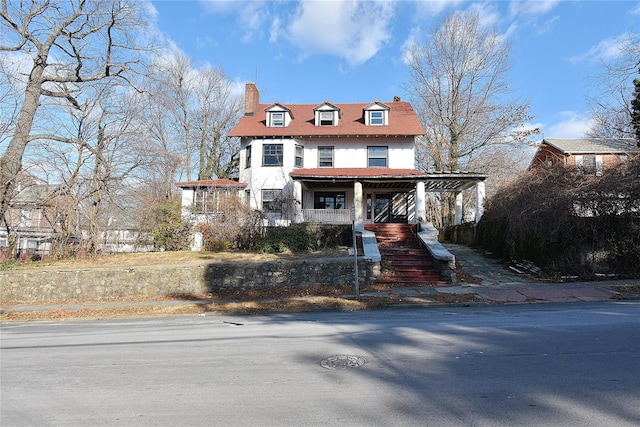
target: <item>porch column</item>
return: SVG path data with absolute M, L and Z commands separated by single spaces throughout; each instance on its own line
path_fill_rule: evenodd
M 484 181 L 478 181 L 476 185 L 476 203 L 475 222 L 478 223 L 482 217 L 484 212 L 485 189 L 485 185 Z
M 295 201 L 294 206 L 294 223 L 300 223 L 304 222 L 304 217 L 302 211 L 302 185 L 300 181 L 295 181 L 294 179 L 293 183 L 294 197 Z
M 457 225 L 462 224 L 463 220 L 463 197 L 462 193 L 456 193 L 455 200 L 455 217 L 454 221 L 455 225 Z
M 355 180 L 354 185 L 354 193 L 353 206 L 354 212 L 355 228 L 360 230 L 364 229 L 363 201 L 363 186 L 361 182 Z
M 416 190 L 415 213 L 417 222 L 422 222 L 426 221 L 426 204 L 425 185 L 424 181 L 418 181 L 416 184 Z

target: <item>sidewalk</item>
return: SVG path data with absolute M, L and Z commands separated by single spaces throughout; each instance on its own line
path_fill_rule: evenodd
M 385 306 L 385 302 L 392 306 L 427 306 L 489 304 L 513 304 L 602 301 L 628 299 L 640 299 L 640 279 L 590 282 L 556 283 L 548 283 L 538 282 L 531 277 L 513 272 L 495 260 L 485 257 L 472 248 L 461 245 L 445 244 L 446 248 L 455 255 L 464 273 L 461 281 L 454 286 L 438 287 L 408 287 L 394 288 L 384 292 L 361 293 L 361 298 L 381 302 L 380 306 Z M 12 312 L 42 312 L 95 310 L 110 309 L 122 311 L 161 307 L 168 309 L 185 305 L 222 304 L 230 301 L 192 300 L 157 300 L 153 301 L 74 302 L 58 304 L 28 304 L 1 307 L 0 314 L 5 315 Z M 294 298 L 299 301 L 312 301 L 319 297 L 313 296 Z M 355 300 L 355 295 L 343 295 L 344 299 Z
M 458 286 L 440 289 L 443 292 L 473 292 L 481 299 L 493 303 L 567 302 L 590 301 L 604 301 L 612 299 L 631 298 L 640 298 L 640 280 L 620 280 L 589 282 L 548 283 L 538 282 L 527 276 L 510 271 L 497 261 L 483 256 L 474 249 L 463 245 L 445 244 L 446 248 L 453 253 L 464 271 L 478 279 L 480 283 L 470 283 L 460 282 Z

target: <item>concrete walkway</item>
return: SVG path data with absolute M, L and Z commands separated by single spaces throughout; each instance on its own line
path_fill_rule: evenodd
M 479 283 L 466 283 L 462 280 L 458 286 L 441 290 L 445 292 L 460 292 L 459 288 L 466 289 L 470 292 L 474 293 L 481 299 L 489 302 L 498 303 L 557 302 L 600 301 L 619 298 L 623 296 L 640 298 L 640 280 L 623 280 L 588 282 L 548 283 L 537 281 L 530 276 L 515 273 L 497 261 L 484 256 L 474 249 L 466 246 L 460 245 L 446 244 L 447 249 L 454 254 L 463 270 L 477 279 Z
M 456 256 L 457 261 L 465 274 L 457 285 L 446 287 L 397 288 L 384 293 L 384 295 L 369 293 L 363 296 L 383 296 L 393 299 L 402 298 L 404 304 L 419 304 L 441 300 L 438 296 L 447 295 L 465 295 L 477 302 L 495 304 L 520 303 L 602 301 L 620 299 L 640 299 L 640 280 L 620 280 L 585 282 L 552 283 L 539 281 L 531 276 L 514 272 L 496 260 L 484 256 L 474 249 L 463 245 L 445 244 L 446 249 Z

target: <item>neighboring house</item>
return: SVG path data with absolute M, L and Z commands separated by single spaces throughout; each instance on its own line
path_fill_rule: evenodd
M 15 239 L 15 246 L 19 254 L 26 253 L 37 255 L 47 255 L 51 253 L 54 237 L 61 237 L 63 231 L 67 231 L 67 237 L 71 238 L 71 231 L 77 231 L 77 217 L 73 217 L 72 201 L 62 185 L 58 184 L 32 184 L 21 188 L 18 186 L 16 195 L 11 199 L 8 211 L 5 216 L 7 223 L 0 226 L 0 247 L 9 246 L 9 238 Z M 7 225 L 9 229 L 9 235 L 7 231 Z
M 547 138 L 543 140 L 531 163 L 530 169 L 558 166 L 574 169 L 586 176 L 602 176 L 605 170 L 620 167 L 624 174 L 628 162 L 634 157 L 640 155 L 640 150 L 635 139 L 629 138 L 598 138 L 564 139 Z M 603 209 L 607 211 L 617 211 L 621 213 L 629 210 L 623 206 L 628 205 L 628 196 L 613 193 L 602 199 L 602 194 L 598 195 L 588 193 L 584 193 L 580 200 L 576 200 L 573 205 L 575 214 L 581 217 L 592 217 L 597 216 L 597 209 Z
M 620 139 L 612 138 L 597 138 L 565 139 L 545 138 L 542 142 L 534 156 L 530 168 L 560 166 L 575 168 L 586 175 L 600 176 L 605 169 L 614 168 L 620 166 L 624 167 L 632 156 L 640 155 L 640 150 L 635 139 L 629 138 Z
M 348 223 L 355 221 L 356 227 L 361 228 L 367 223 L 382 223 L 387 222 L 414 223 L 426 220 L 425 192 L 455 192 L 458 196 L 457 223 L 462 221 L 462 191 L 476 186 L 476 220 L 482 215 L 482 204 L 484 197 L 484 175 L 459 172 L 447 173 L 441 172 L 425 173 L 415 169 L 415 138 L 425 133 L 415 112 L 410 104 L 397 98 L 390 102 L 334 104 L 328 101 L 318 104 L 260 104 L 258 88 L 252 83 L 246 83 L 245 114 L 229 136 L 240 137 L 241 147 L 239 173 L 240 181 L 246 182 L 246 196 L 251 208 L 263 211 L 269 225 L 287 225 L 293 222 Z
M 129 216 L 130 212 L 124 212 L 119 213 L 111 213 L 107 221 L 107 224 L 104 230 L 100 232 L 100 243 L 99 248 L 104 253 L 150 252 L 155 250 L 152 242 L 153 238 L 150 232 L 141 231 L 139 222 Z M 87 239 L 86 231 L 83 231 L 84 238 Z

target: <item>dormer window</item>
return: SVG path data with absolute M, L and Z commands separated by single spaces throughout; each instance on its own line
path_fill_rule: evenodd
M 371 111 L 369 112 L 370 116 L 369 124 L 373 126 L 379 125 L 380 126 L 384 125 L 384 112 L 382 111 Z
M 339 118 L 339 109 L 335 106 L 325 101 L 324 103 L 314 109 L 315 115 L 315 126 L 337 126 Z
M 320 114 L 320 126 L 333 126 L 334 124 L 334 112 L 332 111 L 321 111 Z
M 266 114 L 266 123 L 267 127 L 287 127 L 293 118 L 290 110 L 277 102 L 265 110 Z
M 390 108 L 384 104 L 377 101 L 372 104 L 368 106 L 364 109 L 364 118 L 366 126 L 386 126 L 389 122 L 389 118 L 388 113 Z
M 284 113 L 282 112 L 273 112 L 271 113 L 270 114 L 271 118 L 270 123 L 271 123 L 271 127 L 284 127 Z

